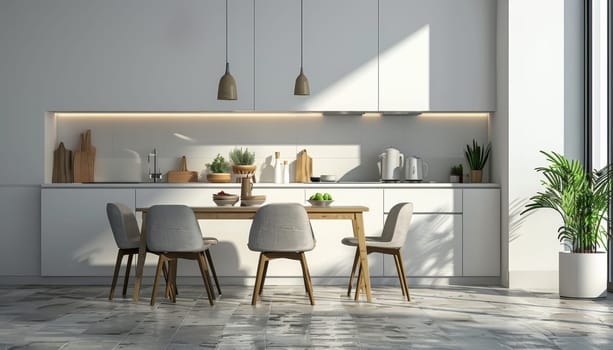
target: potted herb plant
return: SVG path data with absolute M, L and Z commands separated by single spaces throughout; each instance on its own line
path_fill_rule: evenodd
M 462 183 L 463 181 L 463 166 L 462 164 L 458 164 L 451 167 L 450 176 L 450 182 L 453 183 Z
M 230 153 L 230 158 L 233 164 L 232 169 L 233 173 L 237 175 L 237 182 L 240 182 L 240 178 L 244 177 L 251 176 L 255 173 L 256 167 L 254 164 L 255 160 L 255 152 L 249 152 L 247 147 L 243 151 L 242 147 L 240 148 L 234 148 Z
M 549 153 L 541 151 L 550 163 L 547 167 L 539 167 L 534 169 L 546 178 L 540 181 L 544 189 L 531 197 L 529 203 L 521 214 L 534 210 L 544 208 L 552 209 L 559 213 L 564 223 L 558 229 L 558 240 L 569 248 L 570 252 L 559 252 L 559 296 L 564 297 L 593 298 L 606 296 L 607 278 L 607 241 L 611 238 L 607 230 L 609 205 L 611 193 L 612 167 L 608 165 L 600 171 L 587 172 L 577 160 L 570 161 L 565 157 L 554 152 Z
M 229 173 L 230 167 L 229 163 L 219 153 L 214 160 L 210 163 L 206 164 L 207 169 L 208 167 L 207 181 L 210 182 L 218 183 L 231 182 L 231 174 Z
M 491 147 L 490 143 L 485 147 L 479 145 L 475 139 L 473 139 L 472 147 L 469 145 L 466 146 L 465 155 L 469 166 L 471 170 L 470 175 L 470 179 L 472 183 L 478 183 L 482 182 L 482 171 L 488 159 L 490 153 Z

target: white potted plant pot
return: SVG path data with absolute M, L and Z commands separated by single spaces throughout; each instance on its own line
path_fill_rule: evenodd
M 559 252 L 559 293 L 560 297 L 578 298 L 599 298 L 606 297 L 607 293 L 607 256 L 606 252 L 586 253 Z

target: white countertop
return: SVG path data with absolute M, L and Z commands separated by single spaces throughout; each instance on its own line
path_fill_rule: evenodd
M 412 183 L 407 182 L 393 183 L 369 182 L 322 182 L 318 183 L 294 183 L 286 184 L 264 183 L 255 183 L 253 188 L 306 188 L 323 187 L 346 188 L 500 188 L 500 185 L 495 183 L 436 183 L 432 182 Z M 146 183 L 112 182 L 106 182 L 102 183 L 64 183 L 42 184 L 41 188 L 72 188 L 76 189 L 81 188 L 240 188 L 241 183 L 210 183 L 206 182 L 188 183 Z

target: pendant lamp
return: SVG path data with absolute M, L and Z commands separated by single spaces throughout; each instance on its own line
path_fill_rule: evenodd
M 300 45 L 301 55 L 300 68 L 300 72 L 295 82 L 294 95 L 302 95 L 300 96 L 310 95 L 310 91 L 308 79 L 304 74 L 303 69 L 303 0 L 301 0 L 300 5 L 301 5 L 300 14 L 300 22 L 301 26 L 300 35 Z
M 225 3 L 226 7 L 226 20 L 225 24 L 226 26 L 225 31 L 226 38 L 225 47 L 226 61 L 225 74 L 221 78 L 219 82 L 217 100 L 237 100 L 237 91 L 236 82 L 234 78 L 230 73 L 229 69 L 228 54 L 228 0 Z

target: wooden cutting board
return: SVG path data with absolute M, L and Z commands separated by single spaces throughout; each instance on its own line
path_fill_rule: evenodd
M 53 158 L 53 162 L 52 183 L 71 183 L 73 178 L 72 173 L 73 170 L 72 165 L 72 151 L 66 149 L 62 141 L 54 153 Z
M 74 152 L 73 159 L 73 181 L 77 183 L 80 182 L 93 182 L 94 180 L 95 159 L 96 151 L 95 147 L 91 143 L 91 130 L 88 129 L 85 133 L 80 135 L 80 144 L 79 149 Z
M 297 158 L 295 164 L 295 168 L 294 181 L 298 183 L 306 183 L 310 182 L 310 178 L 312 175 L 312 158 L 308 156 L 306 148 L 298 153 Z
M 181 170 L 172 170 L 167 173 L 167 181 L 170 183 L 177 183 L 198 182 L 198 171 L 188 171 L 186 163 L 186 157 L 182 155 L 181 162 Z

